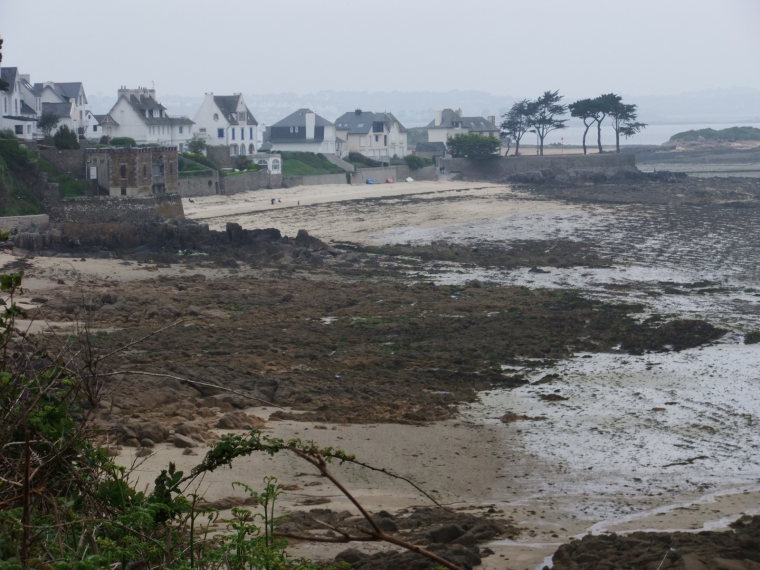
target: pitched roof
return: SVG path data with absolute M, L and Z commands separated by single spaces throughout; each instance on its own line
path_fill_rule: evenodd
M 21 103 L 21 108 L 20 110 L 21 114 L 26 115 L 32 115 L 36 116 L 36 111 L 25 102 L 23 100 Z
M 305 117 L 307 113 L 314 113 L 315 117 L 315 127 L 331 126 L 334 124 L 309 109 L 305 108 L 301 108 L 287 116 L 278 122 L 271 125 L 271 128 L 282 127 L 289 127 L 294 126 L 305 127 Z
M 237 95 L 214 96 L 214 101 L 217 106 L 231 125 L 236 125 L 241 122 L 256 125 L 258 125 L 258 123 L 248 108 L 244 104 L 247 117 L 241 117 L 237 111 L 242 94 L 235 94 Z
M 70 117 L 72 106 L 72 102 L 64 102 L 60 103 L 42 103 L 41 110 L 43 114 L 52 114 L 60 118 L 66 118 Z
M 69 99 L 77 99 L 81 93 L 83 95 L 83 84 L 80 82 L 66 82 L 62 83 L 53 83 L 60 94 Z
M 357 110 L 343 114 L 335 121 L 336 129 L 341 130 L 347 130 L 349 134 L 366 134 L 372 130 L 373 123 L 378 122 L 384 123 L 389 125 L 393 122 L 398 123 L 401 132 L 407 132 L 403 126 L 395 117 L 392 113 L 382 112 L 384 113 L 378 113 L 357 109 Z
M 441 125 L 435 125 L 435 120 L 431 121 L 426 128 L 439 128 L 443 129 L 458 128 L 466 129 L 470 132 L 490 132 L 499 130 L 493 122 L 481 116 L 462 117 L 459 112 L 446 108 L 441 113 Z
M 133 94 L 123 96 L 129 105 L 137 112 L 146 125 L 152 126 L 161 125 L 168 126 L 184 124 L 190 125 L 195 123 L 187 117 L 170 117 L 164 113 L 166 108 L 152 97 L 148 95 L 140 94 L 140 96 Z M 158 111 L 158 116 L 146 116 L 146 111 Z
M 441 142 L 419 142 L 416 144 L 415 151 L 417 152 L 438 153 L 445 154 L 446 148 L 445 143 Z

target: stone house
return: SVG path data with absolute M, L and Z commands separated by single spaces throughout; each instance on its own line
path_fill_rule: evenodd
M 336 133 L 334 124 L 307 108 L 303 108 L 298 110 L 279 121 L 268 127 L 265 137 L 264 149 L 279 151 L 300 151 L 327 154 L 336 154 Z
M 41 101 L 35 94 L 31 84 L 29 75 L 21 74 L 17 67 L 1 67 L 0 72 L 0 79 L 6 87 L 0 91 L 0 130 L 11 130 L 17 138 L 28 140 L 32 140 L 38 136 L 37 122 L 41 111 Z
M 407 147 L 407 135 L 406 130 L 400 122 L 389 112 L 376 113 L 357 109 L 355 111 L 343 114 L 335 122 L 336 133 L 338 137 L 344 140 L 343 155 L 353 152 L 357 152 L 372 159 L 386 162 L 395 157 L 400 158 L 408 154 Z
M 47 113 L 53 114 L 59 118 L 58 128 L 65 125 L 80 136 L 85 136 L 88 126 L 88 122 L 91 115 L 88 108 L 88 103 L 82 82 L 67 82 L 61 83 L 51 82 L 35 83 L 33 87 L 34 92 L 41 102 L 41 108 L 40 115 Z
M 499 128 L 495 125 L 495 117 L 492 116 L 487 118 L 480 116 L 463 117 L 461 109 L 454 110 L 448 108 L 436 112 L 434 120 L 427 125 L 428 142 L 440 142 L 447 144 L 448 139 L 461 134 L 477 134 L 485 136 L 492 136 L 498 139 L 500 134 Z
M 118 90 L 118 99 L 107 115 L 101 122 L 102 134 L 111 137 L 129 137 L 133 139 L 139 144 L 152 144 L 160 146 L 172 146 L 183 152 L 188 141 L 192 138 L 194 122 L 186 117 L 171 117 L 166 112 L 166 108 L 157 101 L 155 90 L 142 87 L 135 89 L 123 87 Z
M 178 162 L 178 152 L 176 146 L 167 147 L 95 148 L 86 150 L 85 159 L 87 178 L 97 185 L 99 194 L 114 196 L 146 196 L 173 193 L 179 193 Z
M 212 93 L 206 93 L 203 101 L 194 118 L 195 126 L 195 136 L 203 138 L 208 146 L 223 146 L 227 148 L 230 157 L 255 154 L 257 150 L 258 123 L 248 108 L 241 94 L 216 96 Z

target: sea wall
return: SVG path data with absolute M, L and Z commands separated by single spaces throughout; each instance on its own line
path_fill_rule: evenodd
M 290 187 L 302 185 L 344 184 L 347 184 L 347 177 L 345 173 L 334 173 L 332 174 L 309 175 L 299 176 L 289 176 L 283 178 L 283 187 Z
M 209 169 L 204 171 L 199 171 L 197 173 L 182 173 L 179 177 L 179 194 L 183 197 L 188 197 L 212 195 L 221 193 L 220 189 L 219 176 L 218 171 Z
M 282 174 L 273 174 L 266 170 L 261 170 L 256 172 L 244 172 L 228 175 L 220 176 L 220 189 L 222 194 L 232 194 L 265 188 L 274 188 L 282 186 Z
M 606 153 L 586 155 L 565 155 L 498 157 L 483 159 L 449 158 L 442 161 L 444 172 L 462 179 L 502 181 L 521 176 L 538 180 L 557 177 L 578 178 L 590 178 L 601 175 L 610 176 L 624 172 L 637 171 L 635 157 L 632 153 Z
M 105 196 L 79 197 L 71 199 L 65 199 L 48 205 L 48 212 L 51 222 L 60 223 L 66 222 L 83 224 L 121 222 L 139 223 L 174 218 L 184 218 L 184 213 L 181 198 L 178 194 L 169 194 L 144 197 L 115 197 Z

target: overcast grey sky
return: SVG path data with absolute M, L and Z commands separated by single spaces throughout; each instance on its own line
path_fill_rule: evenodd
M 412 91 L 478 90 L 517 97 L 532 97 L 547 89 L 557 89 L 572 99 L 612 91 L 627 95 L 674 94 L 722 87 L 760 88 L 760 0 L 376 0 L 372 1 L 278 0 L 262 1 L 202 0 L 0 0 L 0 36 L 4 37 L 3 66 L 17 66 L 35 81 L 83 81 L 88 94 L 113 94 L 119 86 L 155 86 L 160 93 L 197 96 L 206 91 L 256 93 L 294 92 L 305 93 L 323 90 Z

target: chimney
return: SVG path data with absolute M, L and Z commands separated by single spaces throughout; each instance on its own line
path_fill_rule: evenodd
M 313 140 L 315 135 L 315 130 L 316 116 L 314 112 L 308 111 L 305 115 L 305 125 L 306 131 L 305 138 L 308 140 Z
M 494 115 L 492 115 L 487 117 L 488 121 L 495 125 L 496 125 L 496 119 Z
M 435 114 L 434 126 L 440 126 L 442 122 L 442 111 L 436 111 Z
M 362 110 L 360 109 L 355 109 L 354 113 L 356 114 L 354 115 L 360 116 L 362 114 Z

